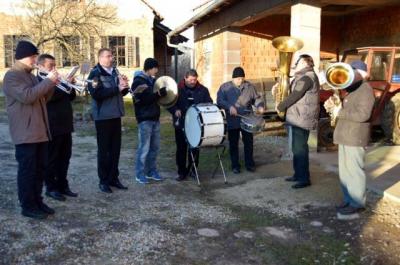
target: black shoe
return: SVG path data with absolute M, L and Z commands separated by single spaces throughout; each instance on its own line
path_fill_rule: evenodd
M 234 174 L 239 174 L 241 172 L 239 168 L 233 168 L 232 170 Z
M 108 186 L 112 186 L 118 188 L 116 189 L 121 189 L 126 190 L 129 188 L 125 186 L 118 180 L 115 181 L 109 184 L 111 185 Z
M 56 191 L 47 191 L 46 190 L 45 195 L 56 200 L 61 201 L 65 201 L 66 199 L 60 192 Z
M 292 176 L 293 177 L 289 177 L 285 178 L 285 181 L 291 182 L 295 182 L 298 181 L 297 178 L 296 178 Z
M 112 191 L 110 187 L 108 186 L 110 185 L 103 184 L 99 184 L 99 189 L 103 192 L 108 193 L 112 193 Z
M 337 210 L 348 207 L 349 205 L 349 203 L 347 202 L 344 202 L 340 203 L 341 204 L 335 206 L 336 210 Z
M 39 204 L 39 210 L 40 210 L 45 213 L 51 215 L 55 214 L 55 210 L 51 208 L 44 203 L 43 202 Z
M 253 166 L 249 167 L 246 167 L 246 170 L 250 172 L 255 172 L 255 167 Z
M 180 175 L 174 180 L 178 181 L 182 181 L 186 180 L 187 176 L 185 175 Z
M 71 197 L 78 197 L 78 193 L 72 192 L 69 187 L 65 189 L 60 192 L 63 196 L 64 195 Z
M 363 207 L 354 207 L 350 205 L 349 205 L 346 207 L 342 208 L 338 210 L 338 214 L 339 213 L 342 215 L 351 215 L 362 211 L 366 209 Z
M 30 217 L 30 218 L 42 220 L 47 218 L 49 216 L 46 213 L 38 209 L 33 210 L 23 209 L 22 209 L 21 213 L 23 216 Z
M 293 185 L 292 186 L 293 189 L 299 189 L 307 187 L 311 185 L 311 183 L 309 182 L 306 182 L 302 183 L 297 183 Z

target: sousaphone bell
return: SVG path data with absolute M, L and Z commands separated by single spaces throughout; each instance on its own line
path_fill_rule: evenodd
M 178 99 L 178 89 L 177 84 L 174 79 L 168 76 L 160 76 L 156 81 L 153 88 L 153 92 L 158 92 L 161 88 L 166 87 L 167 95 L 158 99 L 158 104 L 163 107 L 168 108 L 169 108 L 175 105 Z

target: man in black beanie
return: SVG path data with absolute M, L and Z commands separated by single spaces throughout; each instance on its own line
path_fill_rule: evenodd
M 36 64 L 38 53 L 38 49 L 31 43 L 27 41 L 21 41 L 17 44 L 15 56 L 16 60 L 13 66 L 6 74 L 4 78 L 4 91 L 6 98 L 6 103 L 10 132 L 11 137 L 16 149 L 15 154 L 18 165 L 17 183 L 18 185 L 18 196 L 22 210 L 22 215 L 37 219 L 45 219 L 50 214 L 54 214 L 55 211 L 43 203 L 42 192 L 44 173 L 47 161 L 47 146 L 49 139 L 51 139 L 47 114 L 46 101 L 52 94 L 55 86 L 59 81 L 58 73 L 53 69 L 41 83 L 31 72 Z
M 264 113 L 264 103 L 261 96 L 257 92 L 254 86 L 249 82 L 245 80 L 245 73 L 242 67 L 236 67 L 233 71 L 232 76 L 232 80 L 221 85 L 217 94 L 217 103 L 221 108 L 225 109 L 227 120 L 228 134 L 230 155 L 233 173 L 237 174 L 240 173 L 239 152 L 238 147 L 240 133 L 242 136 L 242 140 L 244 145 L 245 161 L 245 166 L 248 171 L 253 172 L 255 171 L 255 164 L 253 158 L 253 136 L 252 134 L 241 129 L 240 124 L 240 119 L 237 115 L 244 115 L 252 112 L 252 106 L 254 105 L 259 113 Z
M 160 107 L 157 103 L 158 99 L 167 95 L 166 87 L 162 88 L 157 92 L 153 92 L 153 88 L 155 80 L 155 76 L 158 71 L 158 62 L 152 58 L 147 58 L 144 63 L 144 71 L 137 71 L 135 74 L 131 89 L 134 103 L 135 113 L 138 124 L 138 144 L 135 167 L 136 175 L 136 181 L 142 184 L 148 184 L 150 179 L 157 181 L 162 181 L 163 179 L 159 174 L 157 170 L 156 161 L 160 146 L 160 124 L 159 120 L 160 114 Z

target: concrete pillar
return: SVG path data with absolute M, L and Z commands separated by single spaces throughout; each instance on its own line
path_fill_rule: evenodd
M 315 64 L 315 69 L 318 73 L 320 58 L 320 40 L 321 32 L 320 34 L 321 26 L 321 8 L 305 4 L 300 3 L 292 6 L 291 9 L 291 36 L 296 37 L 300 39 L 304 42 L 304 46 L 297 54 L 307 53 L 313 57 Z M 296 59 L 296 56 L 293 57 Z
M 296 37 L 300 39 L 304 42 L 304 47 L 299 51 L 295 54 L 301 54 L 306 53 L 312 56 L 314 60 L 316 73 L 320 72 L 319 71 L 320 57 L 320 49 L 321 27 L 321 8 L 301 3 L 297 3 L 291 7 L 291 36 Z M 310 132 L 309 145 L 313 151 L 317 151 L 318 141 L 318 130 Z M 294 60 L 296 60 L 298 56 L 294 55 Z
M 228 81 L 232 79 L 232 73 L 234 68 L 241 65 L 241 60 L 240 37 L 240 33 L 229 31 L 225 31 L 223 37 L 223 64 L 222 81 L 224 82 Z

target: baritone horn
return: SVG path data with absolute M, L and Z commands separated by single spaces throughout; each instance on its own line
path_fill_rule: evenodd
M 278 67 L 279 75 L 279 79 L 278 83 L 279 83 L 277 90 L 275 94 L 275 104 L 277 105 L 285 99 L 289 95 L 290 91 L 289 87 L 290 85 L 289 78 L 291 62 L 294 52 L 298 51 L 304 46 L 303 42 L 299 39 L 293 37 L 287 36 L 282 36 L 276 38 L 272 40 L 272 44 L 279 52 L 279 63 Z M 285 115 L 285 112 L 278 112 L 278 116 L 283 119 Z
M 348 87 L 354 82 L 355 74 L 354 69 L 350 65 L 346 63 L 338 62 L 339 63 L 334 63 L 329 66 L 325 72 L 325 76 L 326 82 L 333 90 L 333 95 L 331 99 L 335 107 L 331 109 L 329 113 L 331 121 L 331 125 L 332 127 L 336 126 L 337 118 L 333 109 L 341 106 L 340 92 L 339 91 Z

